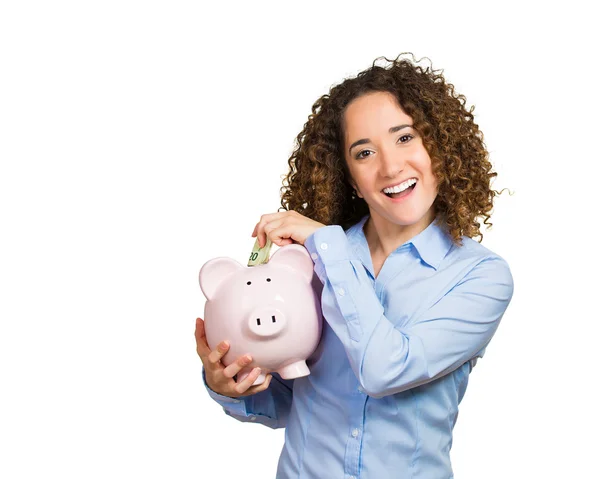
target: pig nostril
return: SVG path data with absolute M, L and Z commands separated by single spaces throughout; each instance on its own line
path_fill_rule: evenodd
M 268 306 L 259 307 L 249 312 L 248 316 L 244 320 L 244 331 L 250 334 L 254 339 L 260 338 L 264 340 L 275 338 L 279 336 L 285 336 L 286 328 L 288 325 L 289 319 L 285 313 L 275 305 L 266 305 Z M 257 286 L 256 280 L 252 286 Z M 265 277 L 259 280 L 264 281 Z

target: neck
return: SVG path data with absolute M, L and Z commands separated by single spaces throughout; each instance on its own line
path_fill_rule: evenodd
M 424 217 L 416 223 L 409 225 L 400 225 L 392 223 L 388 220 L 377 216 L 370 215 L 363 228 L 365 235 L 371 254 L 387 258 L 392 252 L 427 228 L 436 217 L 432 214 Z

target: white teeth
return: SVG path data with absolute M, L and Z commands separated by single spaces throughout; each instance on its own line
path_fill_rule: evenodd
M 385 193 L 399 193 L 403 191 L 417 182 L 417 180 L 413 178 L 407 180 L 400 184 L 390 188 L 386 188 L 382 191 Z

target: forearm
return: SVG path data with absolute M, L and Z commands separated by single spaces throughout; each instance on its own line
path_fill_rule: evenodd
M 343 231 L 338 227 L 328 227 L 316 232 L 305 244 L 315 262 L 315 271 L 324 285 L 321 300 L 324 317 L 343 344 L 352 369 L 362 388 L 371 396 L 379 397 L 400 392 L 430 381 L 455 369 L 478 353 L 488 343 L 495 331 L 512 294 L 512 278 L 505 262 L 499 257 L 460 272 L 453 284 L 441 299 L 400 323 L 397 318 L 388 317 L 373 287 L 373 283 L 361 262 L 355 258 Z
M 274 372 L 270 387 L 264 391 L 248 396 L 233 398 L 221 395 L 210 389 L 206 381 L 203 368 L 202 375 L 204 384 L 210 397 L 223 407 L 225 413 L 241 422 L 252 422 L 262 424 L 274 429 L 285 427 L 291 406 L 292 398 L 292 382 L 282 380 Z
M 326 277 L 321 300 L 324 316 L 332 329 L 342 342 L 352 369 L 362 389 L 371 396 L 380 397 L 406 390 L 433 379 L 435 375 L 427 361 L 423 346 L 418 337 L 413 337 L 405 331 L 396 328 L 393 323 L 384 313 L 384 309 L 366 279 L 356 281 L 362 289 L 366 289 L 362 285 L 367 285 L 368 290 L 362 292 L 360 301 L 338 302 L 339 288 L 344 288 L 344 295 L 357 294 L 355 282 L 350 279 L 353 275 L 360 275 L 358 268 L 344 275 L 347 279 L 343 285 L 338 284 L 334 285 Z

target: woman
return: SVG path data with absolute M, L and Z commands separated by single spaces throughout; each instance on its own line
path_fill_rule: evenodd
M 252 386 L 260 371 L 258 367 L 239 384 L 233 377 L 252 360 L 247 355 L 225 368 L 219 361 L 229 348 L 225 341 L 212 352 L 205 341 L 202 320 L 198 318 L 196 336 L 209 394 L 224 407 L 226 413 L 241 421 L 255 421 L 273 428 L 286 427 L 285 443 L 279 460 L 277 478 L 453 478 L 449 454 L 458 408 L 477 358 L 482 357 L 513 295 L 513 282 L 508 263 L 473 239 L 481 236 L 479 218 L 487 225 L 496 192 L 490 188 L 491 168 L 482 135 L 462 95 L 457 95 L 441 74 L 398 57 L 385 67 L 375 65 L 336 86 L 316 102 L 289 161 L 290 170 L 282 191 L 283 211 L 263 215 L 252 233 L 263 245 L 267 237 L 280 247 L 293 242 L 304 245 L 313 258 L 315 272 L 322 282 L 323 336 L 309 363 L 311 375 L 288 382 L 270 374 L 262 385 Z

